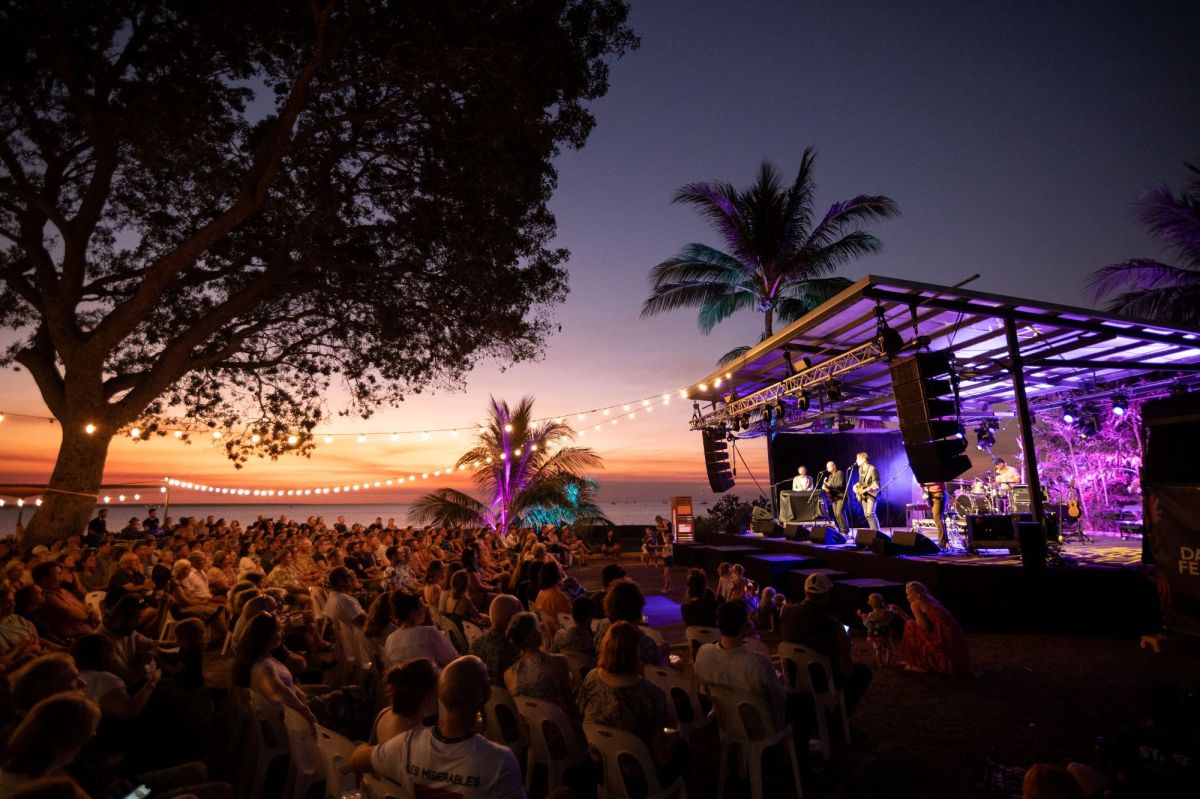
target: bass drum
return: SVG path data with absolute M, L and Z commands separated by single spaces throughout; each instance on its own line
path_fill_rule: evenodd
M 980 515 L 989 514 L 993 512 L 992 504 L 988 496 L 973 493 L 968 490 L 961 490 L 956 493 L 953 502 L 953 508 L 959 516 Z

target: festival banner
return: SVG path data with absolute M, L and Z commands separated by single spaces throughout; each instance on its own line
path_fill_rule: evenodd
M 1164 627 L 1168 632 L 1200 637 L 1200 519 L 1196 512 L 1200 505 L 1200 485 L 1146 485 L 1144 489 L 1145 547 L 1157 572 Z

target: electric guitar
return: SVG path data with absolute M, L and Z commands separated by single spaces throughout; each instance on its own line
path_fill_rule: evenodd
M 854 486 L 854 493 L 860 504 L 864 497 L 878 498 L 877 497 L 880 491 L 879 487 L 868 489 L 863 486 L 860 482 L 856 482 Z M 861 469 L 859 473 L 861 480 Z
M 1067 515 L 1072 519 L 1076 519 L 1080 517 L 1082 513 L 1079 492 L 1073 479 L 1069 488 L 1069 495 L 1067 511 Z

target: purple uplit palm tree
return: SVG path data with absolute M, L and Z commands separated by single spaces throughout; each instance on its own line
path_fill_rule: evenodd
M 720 235 L 725 251 L 699 243 L 687 244 L 678 255 L 655 266 L 650 275 L 652 291 L 642 308 L 643 317 L 684 307 L 699 307 L 698 325 L 706 336 L 719 322 L 744 309 L 753 308 L 764 316 L 763 340 L 773 334 L 775 322 L 787 325 L 845 288 L 851 281 L 833 275 L 839 267 L 853 259 L 878 252 L 881 243 L 872 235 L 858 228 L 861 223 L 898 216 L 898 205 L 887 196 L 861 195 L 832 205 L 822 218 L 814 217 L 813 149 L 806 147 L 794 182 L 787 187 L 776 167 L 764 161 L 755 184 L 743 192 L 724 182 L 687 184 L 678 191 L 673 202 L 692 204 Z M 750 347 L 740 347 L 721 357 L 720 366 L 741 356 Z
M 593 519 L 603 524 L 603 515 L 593 502 L 594 484 L 583 475 L 584 471 L 602 468 L 601 458 L 589 448 L 571 446 L 574 435 L 572 428 L 558 420 L 534 420 L 533 415 L 533 397 L 525 397 L 512 409 L 505 401 L 491 400 L 488 422 L 478 432 L 474 446 L 457 461 L 456 468 L 471 471 L 475 483 L 489 499 L 483 501 L 456 489 L 440 488 L 418 499 L 408 515 L 416 523 L 440 525 L 483 525 L 503 533 L 513 526 L 520 525 L 528 513 L 561 510 L 561 520 L 572 523 Z
M 1148 258 L 1136 258 L 1100 268 L 1091 275 L 1088 282 L 1097 300 L 1110 296 L 1106 310 L 1157 321 L 1200 326 L 1200 166 L 1186 165 L 1192 175 L 1178 198 L 1166 185 L 1150 191 L 1135 206 L 1135 217 L 1155 236 L 1163 241 L 1179 260 L 1176 266 Z

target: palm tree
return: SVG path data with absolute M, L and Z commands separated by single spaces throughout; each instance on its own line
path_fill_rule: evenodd
M 453 525 L 485 525 L 503 534 L 529 517 L 544 518 L 550 510 L 558 511 L 556 518 L 570 523 L 585 522 L 607 523 L 594 501 L 596 483 L 581 475 L 584 470 L 603 468 L 600 457 L 590 448 L 570 446 L 575 431 L 558 421 L 535 422 L 533 415 L 533 397 L 525 397 L 511 410 L 507 402 L 491 399 L 488 424 L 480 428 L 474 446 L 459 459 L 455 467 L 470 469 L 476 484 L 488 498 L 485 502 L 453 488 L 440 488 L 418 499 L 409 514 L 410 519 L 420 524 Z
M 678 255 L 655 266 L 650 273 L 652 291 L 642 308 L 643 317 L 683 307 L 699 307 L 698 324 L 705 336 L 722 320 L 749 307 L 764 315 L 763 340 L 773 334 L 776 321 L 787 325 L 851 284 L 846 278 L 833 276 L 839 267 L 850 260 L 880 251 L 880 241 L 857 226 L 867 221 L 892 217 L 899 213 L 896 203 L 886 196 L 861 195 L 832 205 L 818 222 L 814 215 L 813 149 L 805 149 L 795 181 L 787 188 L 777 168 L 764 161 L 755 184 L 743 192 L 724 182 L 687 184 L 678 191 L 673 202 L 691 204 L 708 220 L 723 240 L 724 250 L 697 243 L 687 244 Z M 750 349 L 742 346 L 724 355 L 719 364 L 724 365 Z
M 1169 265 L 1150 258 L 1135 258 L 1100 268 L 1091 275 L 1088 282 L 1097 300 L 1116 293 L 1108 302 L 1106 310 L 1126 315 L 1164 322 L 1200 325 L 1200 167 L 1185 164 L 1192 176 L 1177 198 L 1166 185 L 1149 192 L 1135 206 L 1135 218 L 1179 257 L 1179 265 Z

